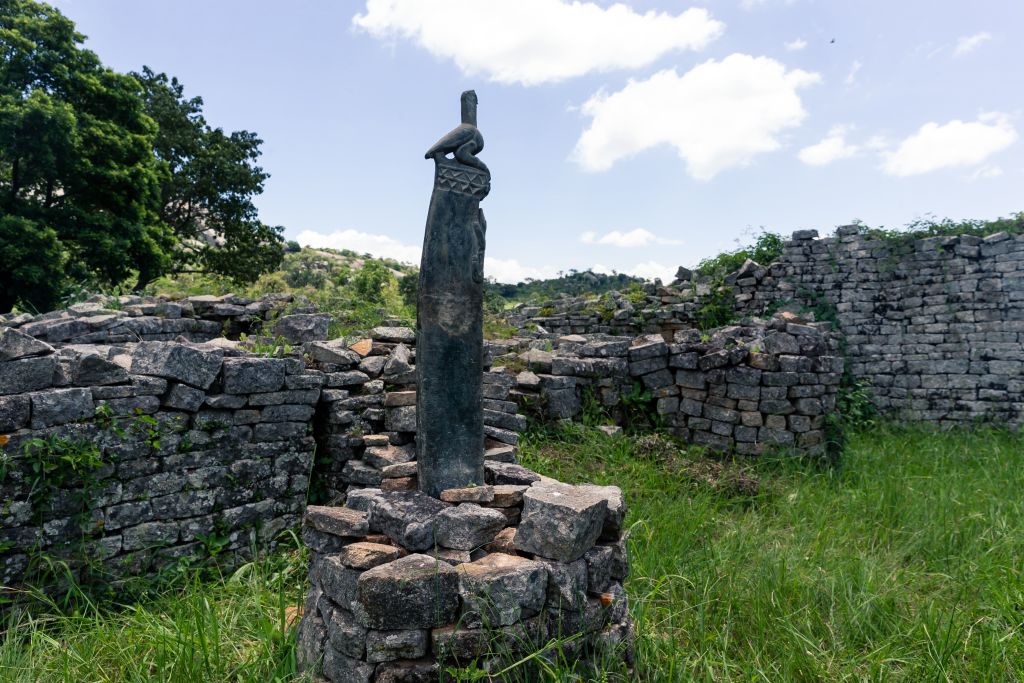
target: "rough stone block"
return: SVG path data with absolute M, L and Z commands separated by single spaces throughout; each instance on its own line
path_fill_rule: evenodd
M 364 537 L 369 531 L 369 527 L 366 512 L 343 507 L 330 507 L 309 505 L 306 510 L 305 523 L 322 532 L 344 537 Z
M 366 637 L 366 658 L 368 662 L 378 663 L 403 659 L 414 659 L 424 656 L 428 649 L 428 630 L 422 629 L 409 629 L 405 630 L 369 630 Z
M 228 358 L 223 361 L 223 392 L 230 394 L 248 394 L 280 391 L 284 384 L 286 373 L 285 361 L 281 359 L 240 357 L 241 358 Z
M 494 553 L 472 562 L 458 566 L 462 604 L 461 625 L 471 628 L 506 626 L 536 615 L 545 604 L 547 585 L 547 570 L 544 564 L 520 557 L 499 553 Z
M 364 541 L 350 544 L 339 552 L 340 561 L 346 566 L 354 569 L 363 570 L 372 568 L 398 559 L 403 553 L 402 549 L 396 546 Z
M 203 390 L 208 389 L 218 375 L 222 363 L 223 351 L 219 349 L 213 350 L 203 350 L 182 344 L 167 342 L 140 342 L 132 352 L 130 373 L 137 375 L 149 375 L 178 381 Z
M 597 492 L 586 488 L 554 483 L 534 484 L 524 494 L 524 505 L 521 521 L 515 539 L 515 544 L 518 549 L 548 558 L 568 562 L 578 559 L 593 545 L 601 533 L 608 504 L 607 499 Z
M 92 392 L 86 388 L 73 388 L 31 393 L 31 423 L 32 429 L 40 429 L 91 418 L 95 412 L 95 407 L 92 397 Z
M 455 622 L 459 606 L 459 575 L 455 568 L 434 558 L 420 554 L 412 554 L 398 560 L 369 569 L 359 577 L 354 612 L 357 621 L 372 629 L 405 629 L 434 628 Z
M 471 550 L 490 542 L 506 524 L 506 516 L 497 510 L 483 507 L 472 503 L 466 503 L 440 511 L 435 521 L 434 537 L 436 542 L 443 547 L 461 550 Z
M 0 362 L 0 395 L 7 395 L 16 394 L 48 388 L 53 384 L 54 377 L 58 367 L 57 357 L 53 355 L 29 357 Z
M 330 322 L 330 314 L 295 314 L 283 316 L 276 321 L 273 330 L 274 335 L 283 337 L 288 342 L 297 344 L 307 342 L 326 340 L 328 336 L 328 329 Z
M 26 395 L 15 395 L 13 396 L 0 396 L 0 433 L 15 431 L 23 427 L 28 423 L 30 414 L 30 396 Z
M 11 327 L 0 327 L 0 362 L 10 361 L 32 356 L 48 355 L 54 352 L 53 347 L 25 333 Z
M 384 492 L 374 495 L 372 504 L 369 511 L 369 523 L 372 530 L 382 532 L 394 541 L 411 551 L 423 551 L 434 546 L 434 518 L 450 506 L 419 491 L 401 492 Z

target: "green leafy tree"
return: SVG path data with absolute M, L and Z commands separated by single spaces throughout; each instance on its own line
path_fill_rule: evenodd
M 169 237 L 152 212 L 159 189 L 160 172 L 152 151 L 157 127 L 145 113 L 138 82 L 103 66 L 95 54 L 79 47 L 84 37 L 75 31 L 73 23 L 52 7 L 29 0 L 1 0 L 0 5 L 0 220 L 0 253 L 6 257 L 0 273 L 0 311 L 8 311 L 17 301 L 40 310 L 53 306 L 63 291 L 76 281 L 111 285 L 124 280 L 135 267 L 157 272 L 168 265 L 164 252 Z
M 419 275 L 419 271 L 415 270 L 404 274 L 399 281 L 398 285 L 398 289 L 404 303 L 408 306 L 415 307 L 417 296 Z
M 385 288 L 395 279 L 390 270 L 380 261 L 370 259 L 365 262 L 352 279 L 352 286 L 356 293 L 366 301 L 377 302 L 383 302 L 385 297 Z
M 159 211 L 160 222 L 174 237 L 174 247 L 171 254 L 173 271 L 217 273 L 245 283 L 252 283 L 263 273 L 278 268 L 284 251 L 283 228 L 268 226 L 259 220 L 253 198 L 262 192 L 265 180 L 269 177 L 257 163 L 262 142 L 252 131 L 236 131 L 229 134 L 208 124 L 202 114 L 203 98 L 184 96 L 184 86 L 177 79 L 144 67 L 142 72 L 133 74 L 143 86 L 146 112 L 159 125 L 154 145 L 156 157 L 165 172 L 161 175 Z M 138 287 L 143 286 L 161 273 L 140 269 Z

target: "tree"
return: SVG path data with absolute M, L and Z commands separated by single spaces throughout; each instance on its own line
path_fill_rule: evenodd
M 391 271 L 382 262 L 375 260 L 366 260 L 363 265 L 355 275 L 352 281 L 355 292 L 365 300 L 373 302 L 383 302 L 385 297 L 385 288 L 394 279 Z
M 71 284 L 78 281 L 112 285 L 125 279 L 134 267 L 158 271 L 167 264 L 163 251 L 169 236 L 154 218 L 153 201 L 159 191 L 158 170 L 152 151 L 157 127 L 145 113 L 138 82 L 104 67 L 94 53 L 79 47 L 84 37 L 75 31 L 73 23 L 50 6 L 28 0 L 0 1 L 0 220 L 0 253 L 6 258 L 0 273 L 0 312 L 9 310 L 18 301 L 38 309 L 50 308 Z
M 242 282 L 253 282 L 261 273 L 277 268 L 283 256 L 283 228 L 268 226 L 259 220 L 253 198 L 262 192 L 267 175 L 257 164 L 262 141 L 254 133 L 242 130 L 228 134 L 207 124 L 202 112 L 202 97 L 185 97 L 183 84 L 177 79 L 144 67 L 142 72 L 133 74 L 143 87 L 146 112 L 159 126 L 154 145 L 156 157 L 165 171 L 161 177 L 158 215 L 162 224 L 174 237 L 171 271 L 196 270 L 221 274 Z M 162 273 L 140 270 L 138 283 L 140 287 Z

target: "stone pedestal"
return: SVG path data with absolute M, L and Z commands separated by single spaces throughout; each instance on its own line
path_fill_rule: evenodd
M 561 484 L 514 464 L 488 462 L 485 485 L 443 491 L 438 500 L 419 491 L 355 491 L 344 508 L 309 507 L 302 536 L 312 552 L 311 585 L 299 630 L 297 657 L 302 670 L 312 669 L 330 683 L 355 682 L 440 681 L 444 668 L 473 664 L 494 671 L 538 650 L 546 659 L 576 658 L 602 648 L 632 664 L 634 632 L 622 583 L 629 572 L 623 528 L 625 505 L 619 488 Z

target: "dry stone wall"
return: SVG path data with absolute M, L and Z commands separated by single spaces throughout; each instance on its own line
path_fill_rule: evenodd
M 297 527 L 308 497 L 341 501 L 350 490 L 381 485 L 388 465 L 415 465 L 415 335 L 408 327 L 381 327 L 355 345 L 342 340 L 299 343 L 288 356 L 271 358 L 249 354 L 238 342 L 219 337 L 209 342 L 164 341 L 106 344 L 48 343 L 25 333 L 32 330 L 46 336 L 51 327 L 0 327 L 0 493 L 0 585 L 16 586 L 49 558 L 67 561 L 76 569 L 99 568 L 113 576 L 153 574 L 175 562 L 197 562 L 213 553 L 229 565 L 248 558 L 252 549 L 269 546 L 282 530 Z M 511 385 L 505 378 L 488 374 L 486 419 L 491 459 L 513 461 L 517 434 L 526 424 L 508 395 Z M 382 485 L 393 490 L 416 487 L 414 475 Z
M 643 393 L 664 425 L 685 440 L 718 450 L 754 455 L 779 446 L 816 454 L 825 450 L 825 417 L 834 410 L 843 367 L 838 338 L 829 332 L 829 323 L 806 323 L 794 315 L 782 314 L 767 320 L 752 319 L 705 334 L 689 329 L 674 332 L 668 341 L 662 333 L 635 338 L 600 335 L 572 335 L 554 339 L 551 352 L 539 347 L 552 341 L 530 342 L 535 347 L 497 357 L 495 362 L 526 366 L 526 370 L 517 374 L 513 396 L 526 411 L 533 409 L 548 419 L 578 418 L 588 400 L 599 405 L 611 416 L 624 420 L 623 405 Z
M 851 376 L 865 383 L 882 414 L 903 420 L 951 425 L 986 420 L 1019 427 L 1024 420 L 1024 238 L 1004 232 L 982 237 L 970 235 L 925 238 L 872 236 L 858 226 L 842 226 L 830 237 L 819 239 L 816 230 L 795 231 L 775 263 L 763 265 L 749 261 L 724 281 L 734 294 L 734 309 L 739 316 L 765 316 L 784 307 L 832 320 L 844 340 L 844 353 Z M 712 283 L 681 267 L 675 282 L 665 286 L 648 285 L 643 298 L 612 294 L 597 302 L 563 297 L 534 307 L 521 306 L 509 312 L 507 321 L 533 336 L 662 333 L 667 336 L 698 326 L 700 309 L 710 301 Z
M 181 340 L 203 342 L 222 337 L 236 339 L 242 334 L 259 333 L 273 338 L 279 336 L 289 342 L 298 343 L 327 338 L 330 316 L 316 312 L 314 307 L 289 295 L 268 294 L 256 300 L 229 294 L 222 296 L 203 295 L 174 300 L 163 297 L 146 297 L 131 295 L 116 297 L 97 296 L 62 310 L 37 315 L 23 314 L 0 314 L 0 326 L 16 328 L 33 337 L 52 344 L 119 344 L 146 341 Z
M 296 525 L 304 509 L 315 443 L 308 424 L 319 398 L 322 375 L 308 371 L 300 358 L 257 358 L 214 345 L 155 342 L 106 346 L 68 345 L 58 349 L 10 328 L 0 328 L 0 500 L 0 585 L 16 586 L 52 559 L 66 561 L 74 570 L 95 569 L 118 576 L 149 574 L 184 558 L 202 558 L 214 553 L 242 560 L 253 546 L 271 544 L 279 532 Z
M 983 238 L 970 235 L 897 240 L 871 237 L 855 226 L 840 227 L 834 236 L 818 240 L 814 231 L 797 232 L 786 244 L 779 260 L 766 269 L 750 268 L 751 276 L 735 279 L 739 305 L 746 311 L 760 311 L 781 301 L 794 301 L 806 308 L 832 311 L 839 330 L 844 336 L 850 373 L 868 384 L 879 409 L 899 419 L 947 424 L 964 424 L 983 419 L 1019 427 L 1024 419 L 1024 235 L 998 233 Z

